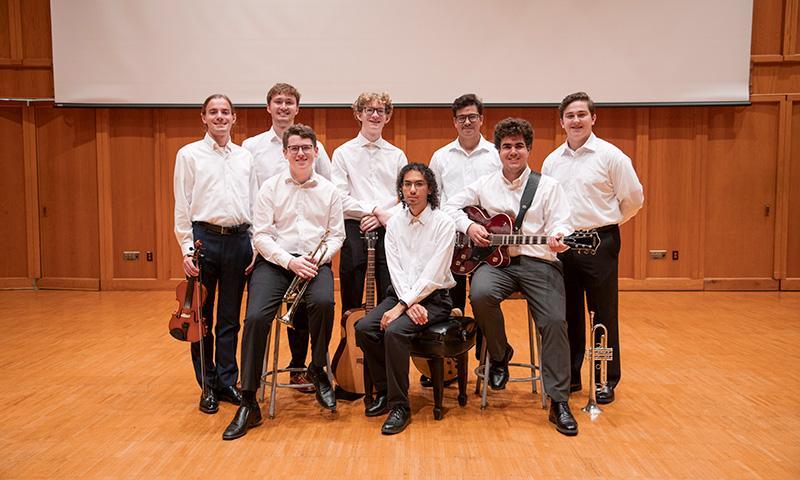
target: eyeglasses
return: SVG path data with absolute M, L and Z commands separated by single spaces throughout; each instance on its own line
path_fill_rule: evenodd
M 291 145 L 287 147 L 288 152 L 295 155 L 296 155 L 301 149 L 304 154 L 310 154 L 314 148 L 314 146 L 312 145 Z
M 471 124 L 476 122 L 480 119 L 480 115 L 478 114 L 469 114 L 465 115 L 458 115 L 454 118 L 458 124 L 465 124 L 467 120 L 469 120 Z
M 387 112 L 385 108 L 364 107 L 362 110 L 367 116 L 371 116 L 375 113 L 376 113 L 380 116 L 384 116 Z

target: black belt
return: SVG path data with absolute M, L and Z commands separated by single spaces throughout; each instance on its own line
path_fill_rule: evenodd
M 219 235 L 230 235 L 245 232 L 250 228 L 250 224 L 242 224 L 234 226 L 228 227 L 219 226 L 214 224 L 209 223 L 200 221 L 193 222 L 193 224 L 201 227 L 210 232 L 215 233 Z
M 590 232 L 595 231 L 599 233 L 601 233 L 614 230 L 619 228 L 617 224 L 609 224 L 611 225 L 606 225 L 604 226 L 591 229 L 580 229 L 576 231 L 586 232 Z

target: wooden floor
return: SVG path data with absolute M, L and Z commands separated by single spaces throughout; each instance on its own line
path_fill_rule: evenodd
M 593 422 L 580 409 L 587 401 L 585 392 L 572 395 L 571 404 L 580 424 L 580 435 L 570 439 L 557 433 L 523 384 L 512 384 L 507 391 L 490 393 L 488 410 L 479 410 L 479 398 L 471 394 L 467 407 L 457 407 L 455 386 L 446 390 L 444 421 L 432 419 L 432 393 L 420 387 L 412 370 L 412 424 L 403 434 L 386 438 L 378 432 L 383 419 L 364 418 L 362 402 L 341 403 L 336 418 L 321 413 L 311 396 L 280 390 L 277 416 L 233 443 L 220 439 L 236 408 L 223 402 L 218 415 L 209 416 L 197 411 L 198 390 L 191 373 L 187 345 L 173 340 L 166 332 L 167 318 L 176 304 L 170 292 L 21 292 L 0 292 L 0 317 L 4 329 L 0 342 L 0 404 L 0 478 L 294 478 L 458 478 L 481 479 L 508 478 L 800 478 L 800 293 L 707 293 L 625 292 L 621 294 L 623 381 L 617 391 L 617 401 Z M 527 352 L 522 301 L 508 301 L 505 309 L 518 359 Z

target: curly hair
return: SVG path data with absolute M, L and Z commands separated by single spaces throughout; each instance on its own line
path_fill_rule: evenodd
M 355 114 L 361 112 L 369 104 L 374 101 L 384 105 L 384 107 L 387 117 L 391 115 L 393 108 L 391 98 L 388 93 L 384 92 L 379 93 L 377 92 L 362 92 L 351 106 Z
M 285 129 L 282 139 L 283 147 L 284 149 L 288 148 L 288 141 L 291 136 L 298 136 L 305 139 L 311 139 L 313 147 L 317 147 L 317 138 L 314 130 L 310 127 L 303 124 L 294 124 Z
M 428 187 L 428 191 L 427 200 L 433 210 L 438 208 L 440 204 L 439 191 L 435 176 L 432 170 L 427 166 L 421 163 L 409 163 L 402 168 L 397 177 L 396 188 L 399 201 L 407 208 L 407 206 L 404 200 L 402 190 L 403 182 L 406 174 L 411 171 L 418 171 L 423 175 Z
M 566 96 L 561 102 L 558 109 L 559 113 L 559 117 L 562 118 L 565 110 L 572 103 L 578 101 L 586 101 L 588 109 L 591 115 L 595 115 L 595 106 L 593 101 L 590 97 L 586 92 L 577 92 Z
M 526 119 L 508 117 L 497 123 L 494 132 L 494 143 L 497 150 L 500 150 L 502 139 L 511 136 L 519 135 L 523 137 L 525 143 L 528 150 L 530 150 L 532 146 L 534 137 L 534 132 L 530 123 Z

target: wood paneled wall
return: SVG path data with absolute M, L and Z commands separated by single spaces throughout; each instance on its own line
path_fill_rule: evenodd
M 800 187 L 800 40 L 798 36 L 798 0 L 756 0 L 753 24 L 752 105 L 744 107 L 599 108 L 596 133 L 622 148 L 632 159 L 645 188 L 646 208 L 622 229 L 623 249 L 620 264 L 622 289 L 800 289 Z M 169 287 L 181 274 L 180 253 L 172 232 L 172 174 L 176 150 L 203 135 L 197 109 L 68 109 L 17 102 L 0 103 L 0 221 L 12 235 L 0 260 L 0 286 L 17 288 L 154 289 Z M 0 36 L 0 97 L 49 97 L 53 95 L 48 0 L 0 0 Z M 399 109 L 386 129 L 385 137 L 405 150 L 410 160 L 428 162 L 433 151 L 454 138 L 449 108 Z M 485 134 L 488 138 L 496 122 L 509 115 L 530 119 L 536 131 L 531 166 L 538 169 L 545 156 L 564 140 L 554 108 L 495 108 L 485 111 Z M 349 109 L 302 109 L 298 121 L 314 126 L 329 153 L 358 132 Z M 240 109 L 233 139 L 238 143 L 270 126 L 264 109 Z M 126 250 L 140 251 L 139 261 L 124 261 L 121 255 Z M 667 250 L 665 259 L 650 258 L 649 250 Z

